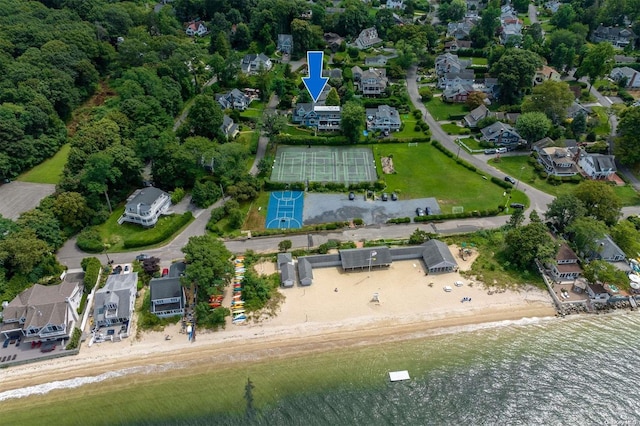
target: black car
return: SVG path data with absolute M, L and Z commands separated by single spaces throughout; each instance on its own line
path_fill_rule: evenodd
M 9 345 L 10 341 L 11 340 L 7 338 L 4 342 L 3 344 L 3 348 L 7 348 Z
M 394 191 L 391 195 L 391 200 L 393 201 L 397 201 L 398 198 L 396 193 Z
M 516 184 L 516 180 L 513 178 L 509 176 L 505 176 L 504 180 L 510 183 L 515 185 Z
M 351 201 L 355 200 L 355 194 L 354 192 L 350 192 L 348 196 L 349 200 L 353 200 Z
M 511 203 L 510 206 L 511 208 L 524 209 L 524 204 L 520 203 Z
M 416 216 L 421 217 L 425 216 L 425 213 L 423 209 L 421 208 L 417 208 L 416 211 Z
M 384 201 L 388 201 L 388 195 L 387 193 L 383 193 L 381 198 L 383 202 Z
M 145 260 L 149 258 L 149 256 L 145 254 L 141 254 L 137 256 L 136 255 L 136 260 L 141 261 Z
M 429 208 L 431 207 L 426 207 L 425 211 L 426 215 L 431 215 L 432 213 L 431 209 Z

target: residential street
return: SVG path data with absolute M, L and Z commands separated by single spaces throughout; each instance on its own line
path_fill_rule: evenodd
M 250 172 L 254 177 L 259 173 L 258 165 L 263 158 L 264 158 L 269 141 L 269 138 L 261 131 L 257 148 L 256 157 L 250 170 Z M 275 93 L 271 95 L 265 111 L 266 112 L 269 110 L 274 113 L 279 102 L 279 100 Z

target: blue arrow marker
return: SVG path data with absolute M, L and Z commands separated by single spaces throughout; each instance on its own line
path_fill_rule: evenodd
M 324 53 L 323 51 L 307 51 L 307 60 L 309 76 L 302 79 L 314 103 L 318 100 L 329 78 L 322 76 L 323 61 Z

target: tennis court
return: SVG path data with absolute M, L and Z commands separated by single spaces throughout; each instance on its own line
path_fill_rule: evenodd
M 348 147 L 332 147 L 320 146 L 316 147 L 280 146 L 277 151 L 272 171 L 271 180 L 278 182 L 340 182 L 345 184 L 375 181 L 377 176 L 373 155 L 370 148 Z
M 303 219 L 303 191 L 278 191 L 271 193 L 267 210 L 266 229 L 293 229 L 302 227 Z

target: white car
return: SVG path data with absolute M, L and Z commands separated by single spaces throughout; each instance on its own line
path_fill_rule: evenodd
M 455 281 L 455 283 L 454 283 L 456 287 L 461 287 L 465 284 L 461 281 Z
M 445 286 L 444 288 L 443 286 L 443 290 L 446 292 L 451 292 L 452 290 L 453 289 L 449 286 Z

